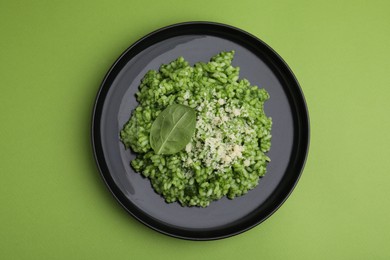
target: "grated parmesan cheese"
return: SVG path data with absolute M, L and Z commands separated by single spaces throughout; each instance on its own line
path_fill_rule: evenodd
M 227 102 L 223 99 L 221 97 L 218 101 L 219 106 L 220 105 L 223 105 Z
M 241 114 L 241 110 L 237 108 L 234 108 L 233 111 L 232 110 L 234 116 L 240 116 Z
M 195 108 L 200 112 L 197 118 L 196 127 L 197 129 L 195 137 L 196 141 L 187 145 L 185 149 L 189 157 L 184 161 L 188 164 L 194 161 L 200 161 L 208 167 L 211 166 L 217 170 L 224 171 L 230 167 L 238 160 L 242 159 L 245 148 L 241 143 L 242 137 L 251 138 L 255 138 L 255 131 L 246 124 L 239 121 L 239 116 L 248 112 L 243 108 L 238 108 L 221 98 L 214 97 L 212 100 L 204 100 Z M 223 107 L 217 108 L 218 105 L 226 105 Z M 238 139 L 237 136 L 243 136 Z

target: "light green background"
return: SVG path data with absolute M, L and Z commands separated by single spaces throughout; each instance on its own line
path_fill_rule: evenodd
M 390 259 L 390 130 L 390 1 L 228 1 L 156 1 L 28 1 L 0 0 L 0 211 L 0 259 Z M 191 242 L 167 237 L 145 227 L 129 216 L 114 200 L 102 182 L 92 156 L 89 132 L 92 107 L 98 88 L 105 73 L 121 52 L 137 39 L 153 30 L 174 23 L 193 20 L 206 20 L 226 23 L 243 29 L 259 37 L 275 49 L 291 67 L 301 84 L 307 100 L 311 119 L 311 147 L 305 170 L 297 187 L 285 204 L 267 221 L 246 233 L 227 239 L 209 242 Z

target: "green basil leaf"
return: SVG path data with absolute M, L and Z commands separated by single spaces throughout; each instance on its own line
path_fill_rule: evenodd
M 176 104 L 172 104 L 160 113 L 152 125 L 150 135 L 150 145 L 157 154 L 173 154 L 178 152 L 184 148 L 190 141 L 195 131 L 196 119 L 196 113 L 193 109 L 184 105 Z

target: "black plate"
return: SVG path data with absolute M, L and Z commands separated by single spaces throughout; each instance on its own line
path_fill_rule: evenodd
M 278 209 L 292 191 L 299 178 L 307 156 L 309 140 L 309 123 L 307 109 L 303 95 L 298 83 L 293 74 L 281 57 L 262 41 L 242 30 L 226 25 L 207 22 L 191 22 L 169 26 L 155 31 L 136 42 L 123 53 L 108 72 L 100 88 L 93 113 L 92 132 L 92 141 L 95 158 L 102 176 L 113 195 L 130 214 L 146 225 L 162 233 L 180 238 L 196 240 L 208 240 L 228 237 L 245 231 L 262 222 Z M 268 166 L 267 173 L 256 188 L 245 195 L 232 200 L 224 198 L 210 204 L 208 208 L 182 207 L 177 203 L 166 204 L 162 197 L 155 193 L 149 181 L 133 170 L 128 164 L 136 155 L 125 149 L 119 139 L 119 132 L 137 104 L 134 95 L 144 74 L 151 69 L 157 70 L 161 64 L 170 62 L 181 55 L 192 64 L 199 61 L 207 62 L 214 54 L 229 50 L 236 50 L 233 65 L 241 68 L 239 77 L 246 78 L 253 84 L 266 89 L 272 97 L 265 103 L 265 113 L 273 118 L 272 139 L 271 150 L 268 154 L 272 161 Z

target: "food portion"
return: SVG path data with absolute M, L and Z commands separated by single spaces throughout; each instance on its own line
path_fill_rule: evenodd
M 243 195 L 258 185 L 259 180 L 266 172 L 266 167 L 270 159 L 265 153 L 270 150 L 272 120 L 264 114 L 264 103 L 269 97 L 267 91 L 251 85 L 247 79 L 239 79 L 239 67 L 232 66 L 234 51 L 222 52 L 215 56 L 207 63 L 199 62 L 192 66 L 182 57 L 160 67 L 159 71 L 152 70 L 146 73 L 136 94 L 139 104 L 119 134 L 126 148 L 131 148 L 138 156 L 130 162 L 134 169 L 150 180 L 155 191 L 163 196 L 167 202 L 179 202 L 184 206 L 197 206 L 206 207 L 213 201 L 226 196 L 230 199 Z

